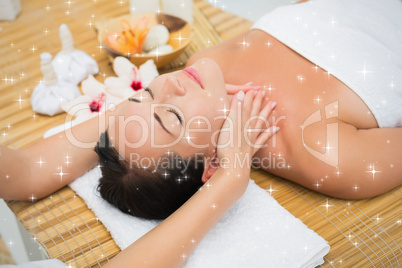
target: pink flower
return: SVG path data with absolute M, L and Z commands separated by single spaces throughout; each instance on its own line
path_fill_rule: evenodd
M 143 88 L 142 85 L 141 81 L 139 80 L 133 80 L 131 84 L 131 88 L 135 91 L 137 91 Z
M 91 112 L 97 112 L 99 113 L 105 101 L 105 99 L 106 97 L 104 92 L 102 92 L 94 99 L 92 101 L 89 105 Z
M 114 71 L 119 77 L 107 77 L 104 84 L 100 83 L 90 74 L 87 79 L 82 82 L 82 90 L 84 94 L 69 102 L 62 105 L 62 109 L 71 115 L 76 116 L 76 119 L 85 120 L 110 108 L 110 104 L 116 105 L 131 96 L 137 91 L 142 90 L 144 86 L 147 86 L 158 74 L 156 67 L 153 61 L 151 60 L 141 65 L 139 69 L 127 59 L 123 57 L 116 57 L 113 64 Z
M 106 90 L 116 96 L 123 98 L 127 98 L 131 96 L 148 85 L 153 79 L 159 75 L 155 65 L 152 60 L 148 61 L 142 65 L 141 65 L 139 69 L 134 65 L 126 58 L 122 57 L 116 57 L 113 63 L 113 68 L 118 77 L 109 77 L 105 79 L 104 83 L 106 87 Z
M 104 111 L 110 107 L 108 106 L 112 104 L 117 105 L 123 100 L 107 92 L 105 86 L 101 83 L 96 80 L 91 74 L 87 79 L 82 82 L 82 90 L 84 94 L 69 102 L 62 105 L 62 109 L 71 115 L 75 116 L 78 119 L 86 119 Z

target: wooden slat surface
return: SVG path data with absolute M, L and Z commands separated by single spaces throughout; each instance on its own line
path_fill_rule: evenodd
M 46 51 L 55 55 L 60 48 L 58 36 L 58 28 L 61 23 L 67 23 L 73 34 L 76 47 L 85 51 L 96 59 L 100 68 L 100 74 L 96 77 L 100 82 L 113 73 L 105 52 L 100 49 L 93 26 L 96 20 L 113 17 L 128 13 L 128 1 L 86 0 L 65 1 L 47 0 L 21 0 L 23 11 L 17 20 L 12 22 L 0 22 L 1 31 L 0 36 L 0 142 L 12 148 L 22 148 L 40 139 L 47 130 L 64 122 L 64 115 L 49 117 L 36 115 L 32 112 L 29 102 L 30 93 L 41 78 L 39 66 L 39 54 Z M 402 263 L 402 192 L 399 188 L 372 199 L 356 201 L 341 200 L 325 196 L 260 171 L 252 171 L 252 177 L 258 185 L 270 192 L 280 204 L 329 242 L 332 250 L 327 254 L 323 267 L 400 267 Z M 101 265 L 118 253 L 119 249 L 105 228 L 80 197 L 69 188 L 65 187 L 52 195 L 34 203 L 24 202 L 9 202 L 10 207 L 27 229 L 43 247 L 51 258 L 57 258 L 74 267 L 95 267 Z M 203 0 L 195 0 L 194 13 L 195 38 L 192 43 L 178 59 L 160 71 L 165 72 L 181 68 L 191 54 L 202 49 L 221 42 L 249 29 L 251 22 L 225 12 Z

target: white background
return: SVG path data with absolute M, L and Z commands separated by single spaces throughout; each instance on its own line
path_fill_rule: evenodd
M 222 9 L 227 12 L 229 12 L 245 18 L 251 21 L 255 21 L 263 15 L 279 6 L 292 4 L 300 0 L 205 0 L 210 3 L 210 4 Z

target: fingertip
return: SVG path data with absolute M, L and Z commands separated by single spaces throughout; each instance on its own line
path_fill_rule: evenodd
M 236 98 L 241 102 L 244 100 L 245 94 L 243 91 L 241 91 L 236 94 Z
M 274 134 L 278 132 L 280 128 L 281 127 L 273 126 L 268 128 L 263 132 L 267 133 L 271 133 Z
M 279 131 L 280 127 L 274 126 L 268 128 L 263 132 L 275 134 L 276 133 Z

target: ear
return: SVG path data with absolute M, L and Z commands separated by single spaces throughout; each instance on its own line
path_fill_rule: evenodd
M 215 154 L 213 157 L 205 160 L 204 167 L 204 171 L 201 179 L 203 183 L 206 183 L 212 176 L 215 173 L 219 166 L 219 161 Z

